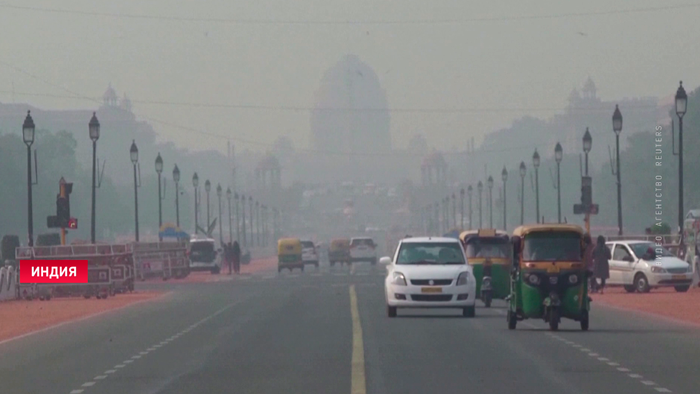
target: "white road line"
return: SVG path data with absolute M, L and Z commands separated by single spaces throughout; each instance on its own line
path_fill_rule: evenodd
M 641 381 L 641 383 L 645 385 L 650 386 L 656 385 L 656 383 L 652 381 Z
M 134 362 L 134 360 L 130 360 L 132 359 L 123 361 L 123 364 L 128 364 Z
M 585 348 L 579 348 L 580 351 L 585 352 L 589 352 L 592 350 Z
M 138 359 L 142 357 L 141 355 L 136 355 L 131 357 L 133 358 L 131 359 Z
M 620 366 L 620 364 L 616 362 L 608 362 L 608 365 L 618 367 L 616 366 Z
M 668 393 L 673 391 L 670 390 L 665 388 L 659 387 L 655 387 L 655 390 L 659 392 L 664 392 Z
M 138 354 L 142 355 L 146 355 L 149 353 L 147 351 L 143 351 Z
M 637 379 L 641 379 L 643 376 L 639 374 L 633 373 L 628 375 L 629 377 Z
M 605 362 L 609 361 L 609 359 L 604 357 L 599 357 L 598 359 L 599 361 L 603 361 Z
M 576 344 L 572 345 L 574 348 L 582 348 L 582 345 Z
M 600 355 L 597 353 L 589 353 L 589 356 L 594 357 L 596 357 Z
M 105 371 L 105 374 L 111 374 L 116 372 L 116 370 L 113 369 Z
M 126 366 L 123 364 L 118 364 L 117 366 L 116 364 L 114 368 L 123 368 Z
M 629 372 L 631 371 L 627 368 L 622 368 L 621 367 L 617 368 L 618 371 L 625 372 Z
M 73 390 L 69 393 L 72 394 L 79 394 L 83 392 L 85 390 L 79 389 L 77 390 Z
M 96 376 L 93 380 L 101 380 L 107 378 L 107 375 L 98 375 L 100 376 Z
M 90 387 L 95 385 L 97 383 L 90 381 L 92 382 L 87 382 L 82 385 L 82 387 Z

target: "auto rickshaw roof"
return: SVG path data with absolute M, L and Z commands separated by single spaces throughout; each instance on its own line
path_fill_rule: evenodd
M 464 231 L 460 234 L 459 238 L 463 243 L 473 238 L 495 238 L 508 237 L 508 233 L 502 230 L 492 229 L 480 229 L 478 230 L 470 230 Z
M 288 244 L 297 243 L 301 244 L 301 240 L 298 238 L 282 238 L 278 240 L 278 245 Z
M 583 236 L 584 232 L 582 227 L 572 224 L 534 224 L 530 225 L 526 225 L 520 226 L 515 229 L 513 233 L 514 236 L 524 236 L 530 233 L 537 232 L 553 231 L 570 232 L 576 232 Z

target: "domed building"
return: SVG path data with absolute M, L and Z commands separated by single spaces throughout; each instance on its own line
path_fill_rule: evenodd
M 386 95 L 374 70 L 355 55 L 347 55 L 327 71 L 322 78 L 320 88 L 317 92 L 315 106 L 311 116 L 311 139 L 313 148 L 320 151 L 365 152 L 388 152 L 391 148 L 390 121 L 389 112 L 385 110 L 388 106 Z

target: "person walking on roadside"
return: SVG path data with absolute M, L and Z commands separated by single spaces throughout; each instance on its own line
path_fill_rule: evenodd
M 597 239 L 597 244 L 593 253 L 594 267 L 594 273 L 595 277 L 600 279 L 601 281 L 599 289 L 599 293 L 603 294 L 606 279 L 609 279 L 609 261 L 611 257 L 610 249 L 606 246 L 604 237 L 601 234 Z
M 594 246 L 590 234 L 586 233 L 584 236 L 584 263 L 587 269 L 589 280 L 589 288 L 591 292 L 597 292 L 597 284 L 594 273 L 594 263 L 593 254 Z
M 236 274 L 240 274 L 241 252 L 240 246 L 238 242 L 234 240 L 232 247 L 231 246 L 232 254 L 232 259 L 234 267 L 234 270 Z
M 232 252 L 232 247 L 230 241 L 228 244 L 224 244 L 224 256 L 226 263 L 228 267 L 228 274 L 232 276 L 232 265 L 233 261 Z

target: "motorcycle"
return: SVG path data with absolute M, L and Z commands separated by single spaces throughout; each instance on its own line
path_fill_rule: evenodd
M 480 297 L 484 304 L 488 309 L 491 305 L 493 291 L 491 275 L 491 266 L 490 261 L 487 260 L 484 265 L 483 273 L 480 292 L 481 292 Z

